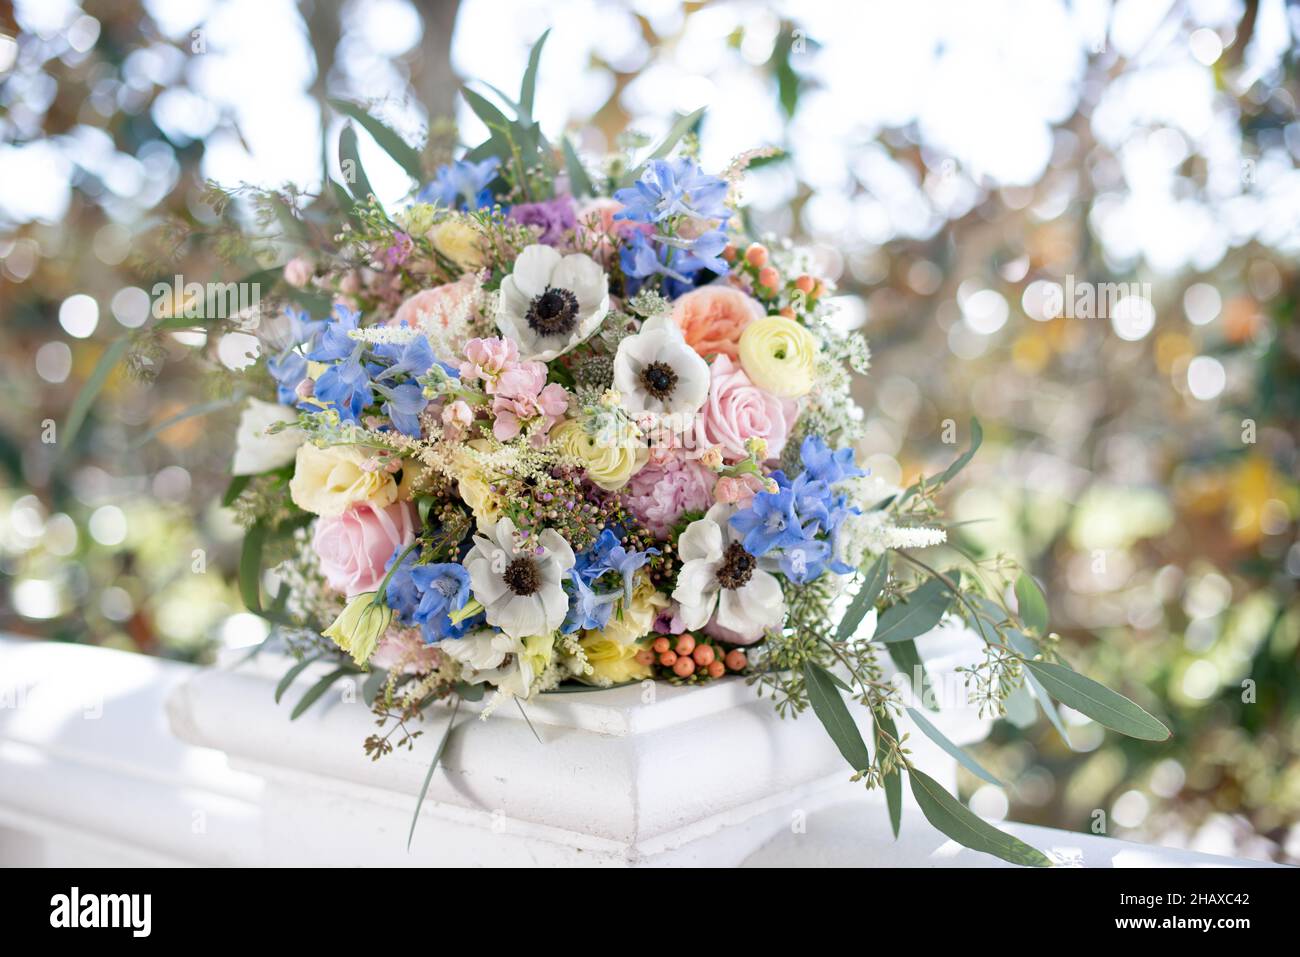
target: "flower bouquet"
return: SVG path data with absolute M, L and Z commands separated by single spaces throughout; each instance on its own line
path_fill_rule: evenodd
M 882 789 L 897 834 L 904 778 L 926 818 L 958 842 L 1020 864 L 1049 864 L 1045 855 L 980 820 L 909 760 L 899 681 L 925 686 L 914 639 L 954 616 L 984 642 L 984 659 L 964 676 L 983 714 L 1001 714 L 1013 696 L 1035 701 L 1060 728 L 1055 699 L 1122 733 L 1159 741 L 1169 731 L 1135 704 L 1074 671 L 1059 658 L 1040 587 L 1004 557 L 939 569 L 918 553 L 947 539 L 935 497 L 976 452 L 982 432 L 972 420 L 969 448 L 940 473 L 899 489 L 858 467 L 852 450 L 864 416 L 851 397 L 851 376 L 868 371 L 867 343 L 834 324 L 834 289 L 805 251 L 749 235 L 739 196 L 746 168 L 780 158 L 772 150 L 744 154 L 716 176 L 700 168 L 693 132 L 700 114 L 683 117 L 654 148 L 634 139 L 600 163 L 582 159 L 568 140 L 550 143 L 531 114 L 541 39 L 533 50 L 517 102 L 463 92 L 491 136 L 459 156 L 435 137 L 422 154 L 356 103 L 333 103 L 349 120 L 339 143 L 342 177 L 317 198 L 282 192 L 253 195 L 260 222 L 279 226 L 268 251 L 290 261 L 255 278 L 273 291 L 232 323 L 259 338 L 259 360 L 242 374 L 251 393 L 241 417 L 228 503 L 247 530 L 239 576 L 247 606 L 278 624 L 273 636 L 300 658 L 276 691 L 282 695 L 308 663 L 326 657 L 337 665 L 292 708 L 295 719 L 339 678 L 361 677 L 379 729 L 363 745 L 373 758 L 416 745 L 421 718 L 434 704 L 456 705 L 483 699 L 482 716 L 545 694 L 659 680 L 687 686 L 743 680 L 791 717 L 812 709 L 859 780 Z M 402 208 L 389 212 L 375 200 L 359 160 L 354 124 L 366 129 L 416 183 Z M 917 711 L 907 709 L 919 729 L 982 775 L 988 775 Z M 198 324 L 176 314 L 156 324 L 164 331 Z M 871 731 L 861 733 L 849 705 L 861 705 Z M 219 212 L 233 196 L 213 189 Z

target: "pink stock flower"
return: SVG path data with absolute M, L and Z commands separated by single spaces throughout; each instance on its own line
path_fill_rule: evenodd
M 492 411 L 495 418 L 493 433 L 498 440 L 507 441 L 517 436 L 528 422 L 543 416 L 544 422 L 536 437 L 541 439 L 564 414 L 568 405 L 568 394 L 560 384 L 546 384 L 547 368 L 543 362 L 531 361 L 506 368 L 496 379 L 494 387 L 489 390 L 493 395 Z
M 711 367 L 711 382 L 709 394 L 696 425 L 696 448 L 703 449 L 719 446 L 726 461 L 737 461 L 746 457 L 745 439 L 757 437 L 766 440 L 768 457 L 780 457 L 797 412 L 797 406 L 782 401 L 754 385 L 740 366 L 725 355 L 718 355 Z
M 446 438 L 455 441 L 462 439 L 474 421 L 474 412 L 466 402 L 458 399 L 449 404 L 442 410 L 441 419 L 444 425 L 444 431 Z
M 518 346 L 513 340 L 497 338 L 475 338 L 466 343 L 465 350 L 466 361 L 460 364 L 460 376 L 463 381 L 483 380 L 486 391 L 491 395 L 501 387 L 497 384 L 508 372 L 520 368 Z M 541 373 L 545 379 L 545 367 Z
M 714 474 L 695 461 L 678 456 L 667 458 L 660 462 L 651 461 L 631 478 L 623 494 L 623 502 L 638 521 L 660 539 L 666 539 L 675 523 L 688 511 L 706 511 L 713 503 Z
M 319 557 L 322 571 L 330 588 L 350 596 L 377 589 L 385 574 L 385 566 L 397 548 L 407 546 L 414 538 L 415 531 L 411 505 L 406 502 L 399 502 L 383 508 L 376 508 L 368 504 L 357 504 L 340 515 L 318 519 L 311 544 Z

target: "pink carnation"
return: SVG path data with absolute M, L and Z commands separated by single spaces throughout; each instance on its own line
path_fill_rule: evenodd
M 688 511 L 706 511 L 713 503 L 714 473 L 693 460 L 670 458 L 662 462 L 650 462 L 631 477 L 622 497 L 623 502 L 638 521 L 660 539 L 667 539 L 673 525 Z
M 738 461 L 746 456 L 745 441 L 750 438 L 766 439 L 768 458 L 780 457 L 798 409 L 793 403 L 785 403 L 754 385 L 740 366 L 724 354 L 716 356 L 711 367 L 711 382 L 709 394 L 696 425 L 696 449 L 707 449 L 715 445 L 721 448 L 724 458 L 729 461 Z
M 322 571 L 330 587 L 349 596 L 376 590 L 385 575 L 385 566 L 397 548 L 407 546 L 414 538 L 415 531 L 411 506 L 406 502 L 399 502 L 379 510 L 368 504 L 358 504 L 338 516 L 321 518 L 317 522 L 312 541 L 313 548 L 319 557 Z

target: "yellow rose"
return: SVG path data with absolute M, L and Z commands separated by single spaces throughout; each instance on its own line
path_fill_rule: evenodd
M 650 677 L 652 672 L 651 666 L 637 661 L 637 655 L 642 649 L 634 643 L 625 645 L 618 642 L 600 637 L 594 633 L 589 633 L 579 643 L 586 655 L 587 660 L 592 668 L 592 674 L 583 679 L 593 684 L 618 684 Z
M 778 397 L 792 398 L 804 395 L 812 389 L 818 344 L 809 331 L 794 320 L 780 316 L 769 316 L 749 324 L 741 336 L 739 344 L 739 356 L 743 369 L 755 385 Z
M 649 634 L 660 611 L 671 603 L 669 597 L 654 586 L 645 570 L 636 571 L 636 580 L 631 604 L 622 603 L 621 616 L 616 609 L 603 629 L 584 632 L 584 639 L 600 639 L 627 645 Z
M 393 475 L 382 469 L 366 468 L 372 456 L 355 446 L 333 446 L 322 449 L 308 442 L 298 449 L 293 477 L 289 486 L 292 501 L 303 510 L 322 516 L 338 516 L 355 504 L 364 503 L 383 508 L 394 503 L 398 496 L 398 487 Z
M 429 232 L 429 238 L 437 252 L 465 271 L 473 271 L 482 267 L 487 259 L 482 247 L 482 238 L 478 230 L 462 219 L 452 218 L 435 225 Z
M 591 481 L 606 491 L 619 490 L 644 465 L 648 457 L 647 449 L 637 441 L 602 441 L 590 434 L 575 420 L 569 420 L 555 427 L 550 433 L 551 441 L 559 445 L 560 449 L 580 462 Z
M 392 610 L 385 605 L 375 603 L 376 592 L 361 593 L 351 599 L 338 617 L 322 634 L 336 643 L 341 649 L 350 654 L 359 666 L 367 661 L 391 622 Z

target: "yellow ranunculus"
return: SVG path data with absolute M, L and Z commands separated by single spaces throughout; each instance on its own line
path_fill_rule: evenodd
M 482 237 L 477 229 L 462 219 L 452 218 L 435 225 L 429 232 L 429 238 L 437 252 L 451 261 L 463 270 L 470 271 L 477 270 L 484 265 L 486 258 L 482 245 Z
M 671 603 L 669 597 L 655 587 L 646 571 L 642 568 L 635 573 L 636 579 L 631 604 L 621 603 L 621 614 L 615 609 L 604 629 L 584 632 L 584 639 L 601 639 L 615 642 L 622 645 L 628 645 L 645 636 L 650 632 L 660 611 Z
M 383 508 L 394 503 L 398 496 L 398 487 L 393 475 L 381 468 L 368 468 L 371 457 L 367 452 L 353 446 L 331 446 L 323 449 L 307 442 L 297 452 L 294 474 L 289 484 L 292 501 L 306 511 L 322 516 L 338 516 L 355 504 L 364 503 Z
M 550 433 L 551 441 L 582 464 L 588 478 L 605 491 L 619 490 L 646 463 L 648 456 L 646 448 L 638 442 L 626 441 L 601 441 L 586 431 L 577 420 L 569 420 L 555 427 Z
M 781 316 L 767 316 L 748 325 L 739 340 L 739 357 L 744 371 L 758 387 L 778 397 L 792 398 L 804 395 L 810 391 L 813 384 L 818 343 L 809 331 L 794 320 Z
M 592 674 L 583 680 L 593 684 L 617 684 L 650 677 L 652 670 L 650 665 L 639 662 L 636 656 L 643 649 L 635 643 L 625 645 L 590 632 L 578 642 L 585 652 L 587 661 L 592 668 Z
M 393 611 L 382 603 L 375 604 L 376 592 L 361 593 L 351 599 L 338 617 L 322 634 L 336 643 L 341 649 L 350 654 L 359 666 L 368 660 L 391 621 Z

